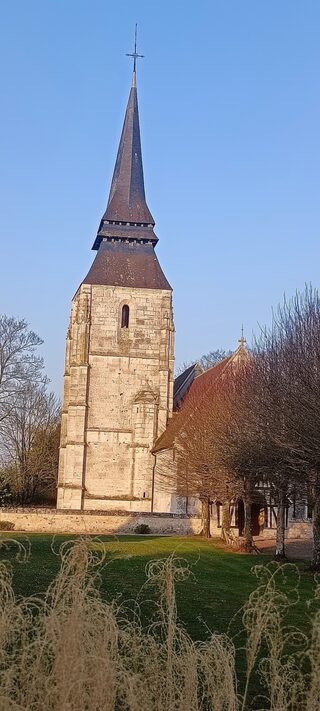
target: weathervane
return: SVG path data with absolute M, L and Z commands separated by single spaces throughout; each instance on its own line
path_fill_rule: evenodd
M 141 55 L 137 53 L 137 23 L 135 26 L 134 45 L 134 52 L 132 53 L 126 53 L 126 56 L 131 57 L 133 58 L 134 62 L 133 67 L 133 71 L 136 72 L 136 62 L 137 58 L 144 58 L 144 55 Z

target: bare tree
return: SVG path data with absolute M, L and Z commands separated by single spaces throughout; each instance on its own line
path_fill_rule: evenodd
M 299 488 L 299 481 L 288 463 L 288 446 L 289 442 L 288 421 L 288 413 L 293 405 L 290 394 L 290 354 L 282 352 L 273 329 L 268 333 L 263 332 L 261 337 L 255 348 L 255 372 L 254 376 L 256 392 L 255 415 L 258 428 L 258 444 L 263 457 L 262 466 L 257 468 L 261 477 L 269 486 L 273 501 L 277 508 L 276 519 L 276 558 L 280 559 L 285 557 L 285 537 L 286 513 L 289 497 Z
M 59 442 L 59 407 L 55 396 L 47 392 L 48 380 L 45 375 L 43 359 L 37 355 L 37 348 L 43 341 L 30 329 L 25 321 L 2 315 L 0 319 L 0 459 L 2 488 L 8 499 L 8 490 L 17 503 L 24 505 L 33 501 L 40 488 L 44 491 L 54 485 L 57 469 L 57 462 Z
M 232 351 L 220 348 L 209 352 L 205 354 L 199 359 L 199 363 L 203 370 L 206 370 L 212 367 L 226 358 L 232 355 Z
M 297 293 L 291 301 L 284 301 L 275 314 L 272 332 L 269 336 L 276 344 L 283 380 L 281 406 L 283 411 L 282 422 L 275 439 L 276 444 L 281 448 L 289 477 L 302 487 L 310 486 L 313 497 L 313 535 L 314 541 L 313 564 L 316 569 L 320 569 L 320 299 L 318 291 L 307 285 L 303 293 Z
M 0 315 L 0 421 L 7 417 L 10 412 L 16 397 L 20 395 L 31 382 L 39 382 L 43 376 L 43 361 L 36 353 L 37 348 L 43 341 L 32 331 L 28 327 L 26 321 L 17 319 L 4 315 Z
M 252 526 L 252 509 L 255 502 L 261 502 L 261 485 L 268 484 L 278 505 L 277 528 L 277 557 L 284 556 L 284 537 L 285 507 L 287 499 L 289 477 L 281 449 L 276 442 L 282 415 L 279 411 L 278 402 L 280 395 L 279 382 L 279 374 L 271 365 L 263 352 L 264 360 L 252 357 L 242 349 L 242 356 L 229 361 L 214 389 L 209 391 L 209 398 L 203 397 L 193 425 L 200 431 L 189 434 L 187 444 L 184 448 L 189 462 L 193 459 L 190 449 L 198 449 L 198 459 L 214 461 L 212 480 L 209 484 L 210 491 L 216 491 L 223 502 L 223 533 L 228 541 L 228 524 L 230 528 L 230 504 L 232 499 L 241 497 L 244 504 L 244 517 L 243 548 L 248 552 L 254 550 Z M 218 482 L 213 477 L 219 472 Z
M 215 406 L 215 431 L 216 455 L 220 468 L 232 473 L 234 495 L 242 498 L 244 505 L 244 511 L 245 515 L 243 537 L 243 547 L 248 553 L 253 550 L 252 522 L 251 517 L 254 487 L 257 482 L 256 462 L 253 457 L 252 439 L 255 422 L 252 416 L 252 393 L 249 389 L 249 384 L 251 384 L 253 367 L 252 360 L 244 350 L 242 356 L 232 363 L 224 375 L 223 384 L 219 391 L 219 397 Z
M 189 404 L 184 405 L 177 421 L 178 428 L 175 438 L 177 444 L 178 476 L 182 490 L 197 492 L 206 508 L 222 482 L 236 491 L 235 481 L 242 482 L 245 508 L 245 536 L 249 548 L 252 544 L 251 513 L 252 498 L 262 482 L 269 484 L 277 511 L 277 557 L 285 555 L 285 514 L 289 496 L 296 492 L 306 496 L 307 487 L 312 491 L 314 552 L 312 565 L 320 570 L 320 297 L 318 291 L 307 285 L 303 293 L 297 293 L 292 300 L 283 302 L 274 315 L 272 327 L 263 331 L 249 364 L 233 372 L 229 367 L 221 378 L 219 387 L 201 394 L 192 387 L 190 393 L 197 396 L 193 405 L 189 395 Z M 202 375 L 196 382 L 206 383 Z
M 276 359 L 270 358 L 270 354 L 263 351 L 250 358 L 243 369 L 239 369 L 230 383 L 229 391 L 225 392 L 226 402 L 225 412 L 229 412 L 229 420 L 221 429 L 221 459 L 233 471 L 235 476 L 243 480 L 244 487 L 245 527 L 244 535 L 247 549 L 252 548 L 252 524 L 251 517 L 252 505 L 260 494 L 261 487 L 267 486 L 277 507 L 277 557 L 284 557 L 284 540 L 285 510 L 289 488 L 290 478 L 288 474 L 288 468 L 283 456 L 283 452 L 277 440 L 283 420 L 283 412 L 280 408 L 282 387 L 281 374 L 276 367 Z M 228 399 L 231 399 L 231 407 L 228 408 Z
M 59 405 L 55 396 L 51 393 L 47 394 L 47 381 L 37 385 L 31 384 L 16 396 L 5 419 L 2 423 L 0 431 L 0 447 L 3 465 L 3 476 L 6 476 L 15 500 L 20 505 L 25 505 L 33 502 L 39 490 L 44 490 L 55 485 L 58 465 L 59 433 Z
M 247 376 L 237 394 L 243 427 L 233 427 L 228 434 L 228 462 L 235 472 L 244 461 L 245 468 L 259 479 L 267 481 L 271 487 L 277 508 L 277 532 L 276 553 L 278 558 L 285 555 L 285 513 L 289 495 L 297 491 L 305 495 L 307 486 L 312 488 L 313 496 L 314 567 L 320 569 L 320 300 L 318 292 L 307 286 L 302 294 L 298 293 L 289 302 L 285 299 L 275 312 L 271 329 L 265 329 L 255 346 L 251 369 L 247 371 Z
M 204 373 L 196 379 L 186 397 L 182 408 L 175 416 L 170 426 L 172 438 L 174 439 L 175 466 L 164 466 L 160 476 L 165 487 L 169 482 L 169 487 L 175 489 L 181 496 L 198 498 L 201 502 L 202 510 L 203 528 L 202 532 L 205 537 L 210 537 L 210 506 L 215 501 L 220 501 L 223 505 L 222 535 L 230 541 L 230 503 L 234 496 L 242 490 L 242 483 L 233 476 L 233 472 L 222 464 L 217 438 L 221 425 L 224 402 L 223 392 L 225 387 L 227 363 L 218 364 L 211 375 Z

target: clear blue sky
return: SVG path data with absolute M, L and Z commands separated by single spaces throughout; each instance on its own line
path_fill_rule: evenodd
M 71 299 L 94 257 L 91 247 L 106 203 L 130 82 L 131 64 L 124 54 L 132 49 L 134 22 L 139 22 L 139 51 L 147 56 L 139 64 L 138 87 L 147 198 L 160 240 L 157 250 L 162 267 L 174 288 L 177 365 L 218 347 L 234 348 L 243 322 L 248 341 L 259 323 L 270 322 L 271 307 L 308 281 L 320 287 L 320 161 L 319 138 L 320 116 L 320 3 L 316 0 L 222 0 L 109 2 L 101 0 L 12 0 L 1 3 L 0 16 L 1 115 L 0 148 L 1 254 L 0 311 L 25 318 L 44 339 L 43 353 L 54 390 L 61 392 L 65 338 Z

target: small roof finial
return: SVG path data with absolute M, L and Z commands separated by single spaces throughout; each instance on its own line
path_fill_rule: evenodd
M 241 336 L 238 340 L 240 346 L 244 347 L 246 343 L 246 340 L 244 336 L 244 328 L 242 323 L 241 332 Z
M 134 45 L 134 51 L 131 53 L 126 53 L 126 56 L 134 58 L 133 59 L 133 72 L 135 76 L 136 70 L 136 62 L 137 58 L 144 58 L 144 55 L 138 54 L 137 51 L 137 22 L 135 26 Z

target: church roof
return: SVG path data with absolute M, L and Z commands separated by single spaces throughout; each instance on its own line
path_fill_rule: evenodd
M 233 363 L 248 357 L 248 353 L 242 341 L 239 346 L 232 354 L 210 368 L 197 375 L 194 378 L 181 403 L 179 411 L 173 414 L 173 416 L 169 421 L 166 429 L 163 433 L 157 440 L 152 451 L 156 453 L 163 450 L 172 448 L 177 434 L 181 429 L 185 420 L 194 409 L 200 406 L 203 398 L 207 396 L 208 392 L 216 386 L 227 367 Z
M 153 231 L 154 219 L 147 205 L 145 193 L 140 133 L 138 103 L 136 81 L 136 72 L 134 67 L 131 87 L 114 170 L 107 207 L 100 224 L 97 236 L 92 249 L 98 249 L 103 237 L 113 237 L 143 240 L 150 240 L 154 245 L 158 240 Z
M 171 290 L 171 287 L 163 273 L 154 250 L 152 244 L 148 243 L 139 244 L 135 242 L 102 241 L 95 259 L 83 283 L 95 285 L 106 285 L 130 287 L 153 289 Z
M 177 376 L 174 381 L 173 402 L 173 409 L 176 410 L 185 396 L 187 391 L 191 385 L 198 372 L 201 372 L 197 363 L 194 363 Z

